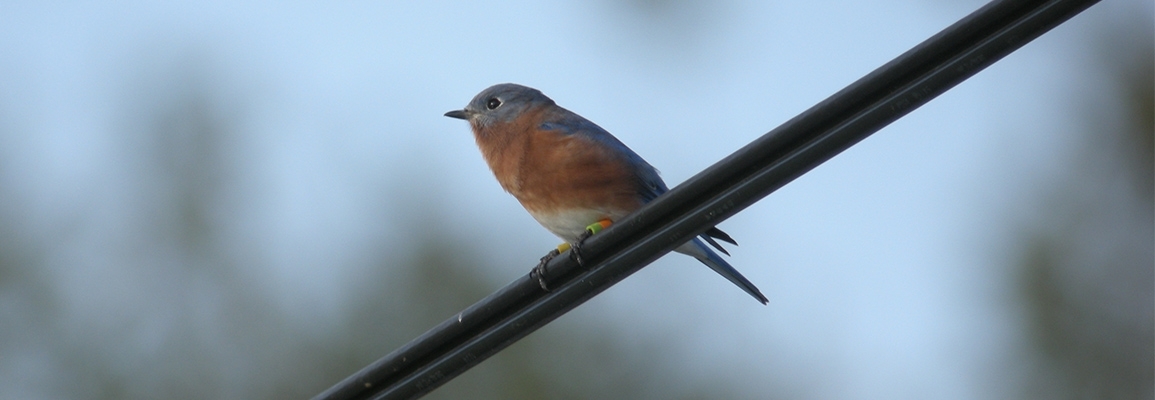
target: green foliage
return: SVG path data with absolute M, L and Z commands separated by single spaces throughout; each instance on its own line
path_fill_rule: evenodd
M 358 265 L 315 265 L 310 268 L 341 268 L 363 272 L 342 296 L 348 299 L 340 314 L 312 323 L 273 301 L 259 272 L 271 266 L 257 264 L 264 257 L 240 235 L 234 222 L 244 220 L 243 208 L 229 200 L 244 197 L 245 186 L 236 184 L 245 164 L 237 152 L 241 121 L 225 109 L 204 84 L 176 73 L 177 88 L 139 106 L 128 120 L 147 122 L 127 127 L 123 143 L 131 167 L 119 180 L 133 182 L 125 189 L 132 204 L 120 226 L 122 237 L 108 232 L 107 222 L 87 214 L 63 237 L 93 243 L 106 250 L 84 258 L 87 265 L 65 266 L 65 274 L 73 268 L 102 269 L 102 278 L 85 283 L 82 292 L 115 292 L 107 303 L 85 309 L 99 315 L 78 316 L 56 305 L 64 283 L 53 281 L 47 255 L 67 251 L 72 242 L 41 239 L 14 231 L 15 223 L 0 225 L 0 298 L 7 299 L 1 312 L 0 363 L 16 363 L 22 357 L 35 357 L 57 378 L 50 382 L 21 382 L 22 390 L 48 397 L 80 399 L 198 399 L 221 398 L 268 399 L 309 398 L 451 316 L 498 288 L 481 272 L 495 269 L 481 251 L 440 223 L 439 211 L 419 199 L 406 207 L 410 217 L 397 228 L 412 240 L 405 248 L 384 243 Z M 515 345 L 432 393 L 429 398 L 476 399 L 705 398 L 699 394 L 725 391 L 678 368 L 665 367 L 653 347 L 620 342 L 598 320 L 563 320 Z M 0 221 L 18 211 L 19 203 L 0 203 Z M 429 188 L 399 187 L 394 191 L 422 196 Z M 380 221 L 378 226 L 397 226 L 399 221 Z
M 1032 229 L 1026 240 L 1019 269 L 1021 294 L 1027 306 L 1032 368 L 1024 393 L 1027 397 L 1045 399 L 1150 399 L 1155 393 L 1155 262 L 1152 249 L 1155 245 L 1155 223 L 1152 219 L 1153 141 L 1153 71 L 1151 38 L 1139 39 L 1127 34 L 1113 39 L 1126 41 L 1106 46 L 1109 71 L 1116 81 L 1108 95 L 1122 107 L 1092 113 L 1096 118 L 1088 121 L 1084 135 L 1087 144 L 1070 164 L 1069 178 L 1062 181 L 1041 206 L 1049 220 Z

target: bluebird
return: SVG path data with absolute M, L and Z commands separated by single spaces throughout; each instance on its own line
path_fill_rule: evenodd
M 657 170 L 604 129 L 579 115 L 561 107 L 538 90 L 515 84 L 507 83 L 492 86 L 477 94 L 464 109 L 449 111 L 445 116 L 468 121 L 483 157 L 504 190 L 514 196 L 536 221 L 567 243 L 552 251 L 533 269 L 544 289 L 545 263 L 570 247 L 580 263 L 580 244 L 585 238 L 619 220 L 668 191 Z M 723 253 L 728 254 L 714 239 L 737 245 L 731 237 L 715 227 L 676 248 L 676 252 L 694 257 L 766 305 L 768 300 L 757 288 L 709 247 L 706 242 Z

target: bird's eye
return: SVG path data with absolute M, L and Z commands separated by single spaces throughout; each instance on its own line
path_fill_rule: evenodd
M 501 106 L 502 102 L 499 99 L 495 98 L 491 98 L 487 101 L 486 105 L 487 109 L 492 110 L 493 110 Z

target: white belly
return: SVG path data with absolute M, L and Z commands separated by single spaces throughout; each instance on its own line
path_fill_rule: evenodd
M 580 235 L 584 232 L 586 227 L 604 218 L 608 217 L 613 221 L 625 215 L 620 215 L 602 210 L 590 209 L 581 210 L 581 209 L 550 213 L 536 212 L 538 213 L 530 212 L 533 217 L 544 227 L 551 232 L 568 243 L 572 243 L 576 241 Z

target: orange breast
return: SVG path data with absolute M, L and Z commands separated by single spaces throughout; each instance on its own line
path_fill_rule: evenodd
M 601 210 L 604 218 L 615 219 L 636 209 L 642 205 L 638 197 L 637 181 L 625 160 L 594 141 L 580 135 L 568 135 L 555 131 L 540 131 L 534 126 L 521 126 L 509 124 L 499 131 L 505 135 L 487 134 L 478 136 L 478 143 L 487 162 L 504 189 L 517 198 L 526 209 L 535 214 L 549 213 L 566 210 Z M 531 121 L 535 118 L 524 118 Z
M 531 135 L 532 139 L 526 147 L 525 161 L 520 165 L 521 193 L 514 194 L 527 209 L 545 211 L 575 209 L 600 209 L 613 214 L 631 212 L 641 206 L 637 193 L 637 181 L 624 160 L 593 141 L 582 136 L 538 131 Z

